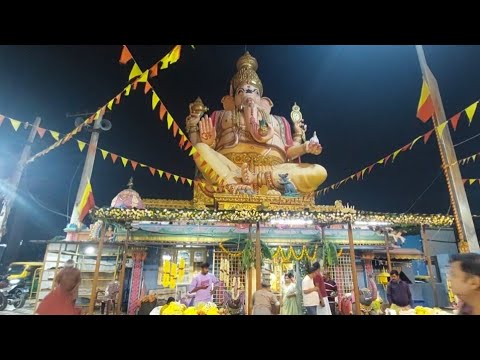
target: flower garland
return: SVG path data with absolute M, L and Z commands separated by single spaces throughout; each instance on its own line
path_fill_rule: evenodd
M 242 252 L 234 252 L 230 251 L 224 247 L 222 243 L 219 244 L 220 250 L 224 253 L 225 253 L 230 256 L 235 257 L 240 257 L 242 256 Z
M 290 246 L 288 250 L 287 254 L 285 254 L 281 246 L 278 246 L 278 247 L 275 252 L 272 256 L 274 259 L 280 256 L 283 262 L 291 261 L 289 260 L 293 259 L 297 261 L 300 261 L 305 258 L 309 260 L 310 261 L 314 261 L 317 257 L 318 245 L 315 245 L 312 255 L 309 255 L 308 250 L 306 246 L 303 246 L 301 251 L 299 255 L 297 255 L 293 247 L 294 246 Z

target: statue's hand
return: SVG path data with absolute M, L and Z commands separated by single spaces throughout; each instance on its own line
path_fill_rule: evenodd
M 305 143 L 305 149 L 306 153 L 316 155 L 320 155 L 323 149 L 320 143 L 308 141 L 306 142 Z
M 210 146 L 214 144 L 216 137 L 216 130 L 214 126 L 213 125 L 212 119 L 206 115 L 200 120 L 199 124 L 200 132 L 200 137 L 202 142 Z

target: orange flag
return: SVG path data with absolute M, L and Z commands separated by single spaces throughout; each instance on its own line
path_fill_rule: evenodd
M 369 166 L 368 169 L 368 173 L 370 174 L 375 164 L 373 164 Z
M 432 100 L 429 89 L 427 84 L 424 80 L 422 84 L 421 94 L 417 110 L 417 116 L 421 121 L 425 123 L 431 118 L 434 113 L 434 108 Z
M 385 166 L 392 155 L 391 153 L 390 155 L 388 155 L 385 159 Z
M 160 119 L 163 121 L 165 114 L 167 111 L 167 110 L 163 103 L 161 103 L 160 108 Z
M 168 172 L 165 172 L 165 174 L 168 180 L 170 180 L 170 178 L 172 174 Z
M 158 63 L 154 65 L 153 65 L 151 69 L 150 68 L 150 73 L 149 77 L 152 78 L 157 76 L 158 74 Z
M 119 62 L 122 64 L 127 64 L 133 58 L 130 52 L 126 46 L 124 44 L 123 46 L 121 56 Z
M 0 127 L 2 125 L 3 121 L 5 118 L 5 116 L 1 115 L 0 116 Z
M 155 174 L 155 169 L 151 167 L 149 167 L 149 169 L 153 177 Z
M 424 143 L 426 144 L 431 136 L 434 130 L 433 128 L 432 130 L 431 130 L 427 133 L 424 135 Z
M 182 184 L 185 184 L 186 178 L 182 177 L 180 177 Z
M 189 142 L 191 141 L 187 141 L 187 143 L 184 149 L 186 151 L 193 145 Z
M 132 84 L 133 91 L 134 90 L 136 90 L 138 86 L 138 80 L 135 80 Z
M 174 122 L 173 125 L 173 132 L 175 138 L 178 132 L 179 128 L 176 122 Z
M 133 168 L 135 171 L 138 164 L 138 162 L 130 160 L 132 168 Z
M 46 129 L 38 127 L 37 129 L 38 135 L 39 133 L 40 138 L 44 138 L 43 137 L 46 131 Z
M 120 104 L 121 94 L 123 93 L 121 93 L 117 95 L 115 99 L 115 101 L 116 99 L 115 104 L 118 104 L 116 105 Z
M 145 85 L 144 93 L 147 94 L 152 88 L 149 82 L 146 82 Z
M 115 163 L 118 157 L 119 156 L 113 153 L 110 153 L 112 160 L 113 163 Z
M 450 120 L 451 120 L 452 128 L 453 128 L 455 132 L 456 130 L 460 116 L 461 116 L 461 113 L 457 113 L 457 114 L 453 116 Z

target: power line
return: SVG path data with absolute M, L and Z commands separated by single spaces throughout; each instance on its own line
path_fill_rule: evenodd
M 441 174 L 441 172 L 439 172 L 433 180 L 427 187 L 414 202 L 410 207 L 405 213 L 409 213 L 409 212 L 423 196 L 433 185 L 438 178 Z

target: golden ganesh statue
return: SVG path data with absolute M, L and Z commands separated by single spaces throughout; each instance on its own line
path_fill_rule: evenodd
M 297 105 L 292 111 L 293 133 L 288 121 L 283 117 L 269 114 L 274 103 L 268 98 L 263 96 L 263 85 L 256 71 L 258 67 L 257 61 L 248 52 L 237 61 L 237 72 L 231 81 L 230 94 L 222 99 L 224 111 L 215 111 L 210 117 L 203 112 L 208 111 L 199 98 L 190 107 L 190 114 L 186 120 L 186 127 L 191 141 L 201 156 L 195 160 L 197 167 L 206 180 L 207 184 L 221 187 L 215 174 L 224 179 L 227 192 L 253 194 L 262 189 L 264 194 L 274 195 L 309 196 L 326 180 L 327 173 L 324 167 L 314 164 L 300 163 L 300 156 L 307 154 L 319 155 L 323 150 L 315 134 L 310 140 L 305 141 L 306 126 Z M 213 172 L 205 171 L 204 161 L 212 168 Z

